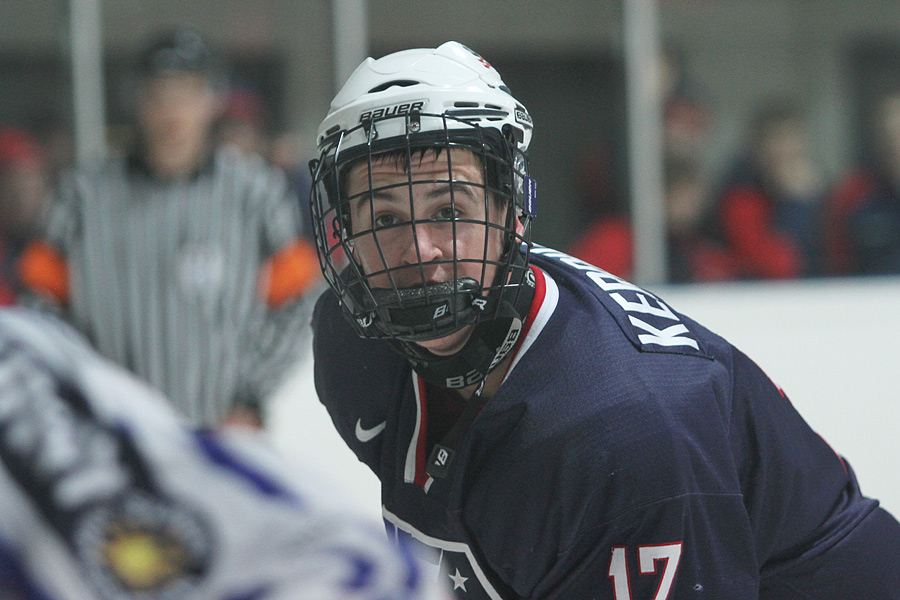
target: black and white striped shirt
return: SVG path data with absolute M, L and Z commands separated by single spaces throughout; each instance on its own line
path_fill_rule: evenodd
M 208 165 L 191 179 L 161 181 L 121 156 L 96 169 L 77 172 L 63 185 L 48 221 L 46 241 L 65 256 L 69 277 L 68 317 L 104 355 L 132 370 L 161 390 L 194 422 L 216 425 L 236 402 L 259 401 L 270 392 L 287 368 L 296 362 L 309 342 L 307 305 L 297 299 L 272 308 L 263 294 L 266 261 L 297 239 L 299 228 L 298 204 L 289 195 L 284 175 L 257 158 L 227 147 L 216 150 Z

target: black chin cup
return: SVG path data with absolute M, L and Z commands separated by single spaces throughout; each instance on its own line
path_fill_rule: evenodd
M 449 356 L 437 356 L 412 343 L 395 343 L 395 348 L 407 357 L 415 371 L 430 384 L 450 389 L 457 389 L 478 383 L 494 370 L 513 349 L 522 335 L 525 321 L 535 295 L 534 278 L 522 276 L 516 291 L 491 300 L 490 317 L 477 323 L 465 345 L 456 354 Z
M 469 339 L 460 351 L 450 356 L 437 356 L 420 347 L 409 344 L 402 344 L 402 351 L 410 361 L 415 371 L 424 379 L 434 385 L 450 389 L 458 389 L 481 382 L 503 359 L 513 348 L 522 332 L 523 322 L 510 302 L 504 301 L 499 304 L 499 313 L 494 319 L 478 323 Z
M 487 301 L 482 298 L 482 288 L 475 279 L 463 277 L 455 280 L 410 288 L 372 288 L 362 299 L 362 308 L 371 316 L 356 320 L 363 329 L 375 330 L 379 337 L 388 337 L 405 342 L 418 342 L 436 339 L 449 335 L 476 321 L 478 316 L 486 307 Z

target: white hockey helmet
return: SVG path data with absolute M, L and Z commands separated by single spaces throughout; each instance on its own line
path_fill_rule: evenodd
M 532 120 L 526 109 L 510 93 L 497 71 L 484 59 L 460 43 L 451 41 L 433 49 L 404 50 L 378 59 L 367 58 L 352 74 L 331 103 L 330 111 L 319 127 L 317 138 L 319 158 L 310 163 L 313 180 L 311 207 L 316 243 L 324 276 L 339 298 L 346 315 L 362 337 L 393 339 L 405 343 L 442 337 L 471 324 L 495 319 L 505 296 L 515 295 L 527 269 L 527 249 L 530 245 L 530 221 L 535 213 L 535 185 L 528 173 L 527 150 L 532 136 Z M 497 265 L 494 281 L 464 279 L 432 285 L 425 281 L 414 287 L 375 288 L 370 282 L 377 276 L 390 276 L 393 269 L 386 264 L 379 273 L 364 272 L 353 256 L 353 241 L 364 235 L 378 237 L 379 231 L 352 231 L 344 178 L 352 166 L 389 152 L 409 158 L 416 152 L 432 148 L 442 151 L 460 147 L 472 151 L 480 160 L 484 174 L 484 197 L 506 202 L 506 223 L 483 223 L 484 228 L 504 231 L 506 251 L 499 259 L 485 255 L 482 262 Z M 430 220 L 416 216 L 401 226 L 413 226 Z M 349 265 L 342 272 L 340 257 L 348 259 Z M 444 262 L 463 261 L 455 255 Z M 367 191 L 371 202 L 374 190 Z
M 343 131 L 342 146 L 344 150 L 367 143 L 365 128 L 357 128 L 364 121 L 418 112 L 435 116 L 422 117 L 418 132 L 444 130 L 445 124 L 440 115 L 458 118 L 447 122 L 445 127 L 460 128 L 467 123 L 514 134 L 518 151 L 526 152 L 532 136 L 532 120 L 527 110 L 514 98 L 496 70 L 482 57 L 458 42 L 449 41 L 434 49 L 412 49 L 398 52 L 376 60 L 370 57 L 359 65 L 333 100 L 328 114 L 319 127 L 317 141 L 320 153 Z M 403 119 L 385 122 L 378 132 L 380 139 L 406 135 Z

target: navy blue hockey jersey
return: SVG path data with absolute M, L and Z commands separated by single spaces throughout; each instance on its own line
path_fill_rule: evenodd
M 531 258 L 538 287 L 523 339 L 504 382 L 486 404 L 459 445 L 449 476 L 434 481 L 425 473 L 429 420 L 429 389 L 402 358 L 383 342 L 358 339 L 343 319 L 335 296 L 328 291 L 319 300 L 313 320 L 316 388 L 343 439 L 382 481 L 383 513 L 390 533 L 435 548 L 435 574 L 449 582 L 459 598 L 505 598 L 652 600 L 693 598 L 726 599 L 900 599 L 900 525 L 875 502 L 862 496 L 849 466 L 800 417 L 782 391 L 748 358 L 723 339 L 675 311 L 657 297 L 613 275 L 554 250 L 536 247 Z

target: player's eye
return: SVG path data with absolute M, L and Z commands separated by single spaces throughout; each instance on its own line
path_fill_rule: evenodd
M 392 226 L 398 222 L 395 216 L 391 214 L 384 214 L 376 216 L 374 223 L 375 229 L 379 229 Z
M 442 208 L 436 213 L 435 218 L 440 219 L 444 219 L 449 220 L 460 217 L 460 211 L 452 206 L 447 206 Z

